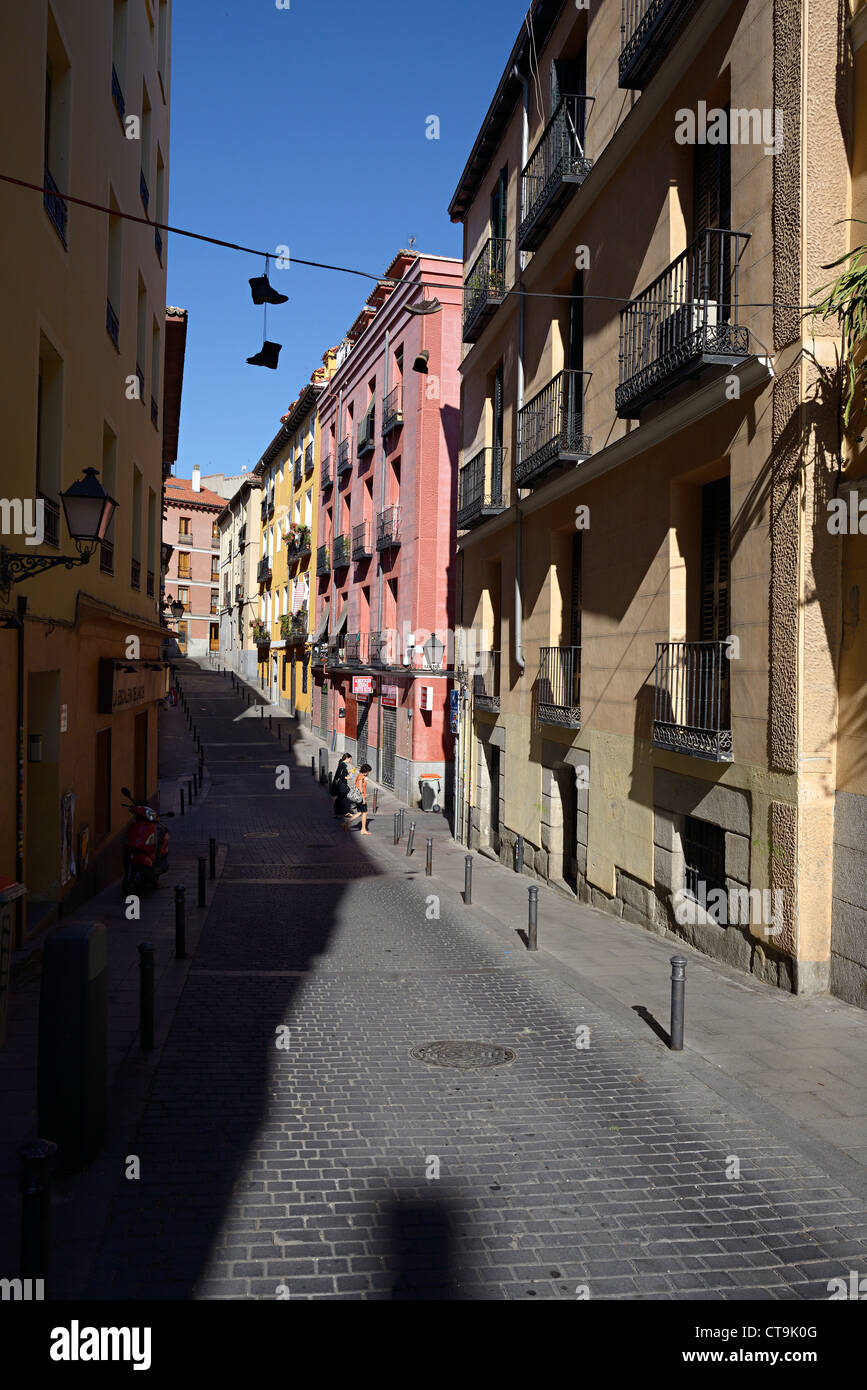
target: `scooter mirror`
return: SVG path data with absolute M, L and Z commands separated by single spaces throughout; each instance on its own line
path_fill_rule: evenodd
M 120 790 L 122 794 L 128 797 L 132 798 L 132 794 L 129 788 L 122 786 Z

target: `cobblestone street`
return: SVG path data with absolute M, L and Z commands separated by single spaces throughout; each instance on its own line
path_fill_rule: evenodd
M 545 955 L 524 953 L 516 936 L 463 906 L 456 891 L 424 874 L 424 845 L 411 859 L 392 845 L 391 815 L 378 815 L 367 840 L 340 833 L 329 797 L 310 774 L 309 748 L 294 740 L 291 789 L 275 789 L 276 770 L 287 753 L 222 675 L 186 664 L 181 678 L 207 754 L 208 794 L 171 831 L 180 848 L 216 839 L 229 850 L 134 1138 L 125 1141 L 141 1161 L 141 1181 L 119 1181 L 84 1292 L 91 1298 L 559 1298 L 678 1299 L 828 1299 L 828 1281 L 867 1263 L 867 1201 L 858 1182 L 850 1186 L 787 1131 L 725 1102 L 637 1019 L 613 1013 Z M 513 1050 L 513 1061 L 465 1072 L 414 1059 L 411 1048 L 447 1040 L 475 1040 Z M 575 1046 L 579 1028 L 589 1028 L 589 1047 Z

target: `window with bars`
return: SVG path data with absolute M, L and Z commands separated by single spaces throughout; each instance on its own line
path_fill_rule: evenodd
M 684 889 L 687 894 L 707 908 L 709 914 L 724 923 L 723 905 L 708 907 L 707 896 L 716 889 L 726 893 L 725 870 L 725 832 L 721 827 L 686 815 L 682 839 L 684 862 Z

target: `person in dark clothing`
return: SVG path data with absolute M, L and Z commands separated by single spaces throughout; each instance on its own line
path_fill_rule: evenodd
M 351 760 L 349 753 L 344 753 L 340 759 L 332 781 L 332 791 L 334 795 L 334 817 L 341 820 L 353 809 L 353 805 L 348 796 L 348 774 Z

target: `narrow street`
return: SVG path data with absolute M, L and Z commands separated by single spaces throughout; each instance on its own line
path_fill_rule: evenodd
M 544 953 L 523 953 L 513 931 L 497 929 L 424 871 L 424 841 L 411 859 L 391 845 L 391 815 L 379 815 L 367 840 L 341 833 L 330 800 L 294 747 L 290 756 L 221 674 L 182 662 L 182 682 L 205 748 L 209 788 L 190 816 L 173 821 L 172 838 L 180 850 L 215 839 L 229 849 L 130 1152 L 141 1159 L 140 1181 L 119 1181 L 83 1294 L 90 1298 L 615 1299 L 827 1299 L 828 1281 L 867 1261 L 867 1204 L 792 1143 L 726 1103 L 681 1066 L 638 1017 L 632 1027 L 578 990 Z M 440 1041 L 476 1041 L 515 1053 L 505 1064 L 464 1071 L 416 1060 L 410 1050 Z M 290 790 L 275 787 L 282 760 L 293 768 Z M 142 938 L 144 921 L 119 928 Z

